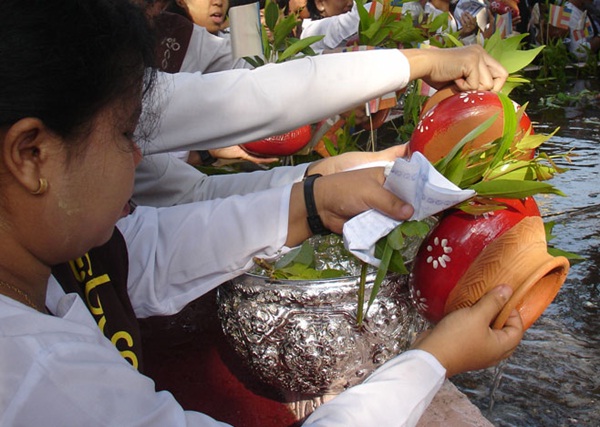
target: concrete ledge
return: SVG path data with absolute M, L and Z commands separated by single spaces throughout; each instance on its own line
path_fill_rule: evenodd
M 442 387 L 436 395 L 417 425 L 417 427 L 493 427 L 495 426 L 482 415 L 481 411 L 468 399 L 466 395 L 458 390 L 450 381 L 446 380 Z

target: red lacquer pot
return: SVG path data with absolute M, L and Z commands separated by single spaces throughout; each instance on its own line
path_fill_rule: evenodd
M 423 243 L 414 261 L 409 282 L 411 298 L 420 313 L 433 323 L 439 322 L 446 314 L 459 308 L 470 306 L 491 289 L 501 284 L 507 284 L 513 288 L 513 294 L 492 325 L 496 328 L 502 328 L 512 310 L 516 308 L 520 314 L 526 329 L 533 324 L 555 297 L 566 278 L 569 268 L 568 260 L 562 256 L 554 257 L 548 253 L 543 222 L 534 199 L 530 197 L 522 200 L 508 199 L 497 199 L 507 205 L 506 209 L 476 216 L 456 210 L 447 212 Z
M 408 144 L 409 152 L 420 151 L 430 162 L 434 163 L 446 156 L 465 136 L 494 115 L 498 114 L 498 118 L 492 126 L 472 141 L 465 145 L 464 151 L 492 141 L 502 136 L 504 126 L 502 105 L 497 93 L 489 91 L 476 91 L 458 92 L 454 87 L 448 87 L 438 91 L 424 104 L 419 122 Z M 520 141 L 529 129 L 533 133 L 531 121 L 524 111 L 520 120 L 518 130 L 515 136 L 515 141 Z M 534 154 L 533 150 L 525 154 L 525 158 L 532 158 Z M 514 103 L 515 110 L 519 108 L 518 104 Z
M 296 153 L 306 146 L 310 142 L 312 135 L 312 129 L 310 125 L 306 125 L 282 134 L 273 136 L 260 140 L 240 145 L 249 153 L 260 156 L 283 156 L 292 155 Z

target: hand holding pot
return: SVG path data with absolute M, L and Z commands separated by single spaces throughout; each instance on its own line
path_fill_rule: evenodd
M 410 80 L 421 78 L 432 87 L 439 88 L 453 81 L 461 91 L 472 90 L 487 90 L 500 91 L 508 76 L 506 69 L 479 45 L 471 45 L 466 47 L 437 49 L 408 49 L 402 51 L 408 59 L 410 64 Z
M 522 321 L 517 310 L 513 310 L 502 329 L 493 329 L 490 325 L 509 299 L 513 289 L 505 285 L 493 289 L 486 294 L 473 306 L 457 310 L 451 313 L 439 322 L 434 329 L 426 332 L 418 338 L 413 348 L 430 352 L 446 369 L 446 376 L 450 377 L 459 373 L 486 368 L 493 365 L 510 356 L 517 346 L 522 338 L 524 330 Z

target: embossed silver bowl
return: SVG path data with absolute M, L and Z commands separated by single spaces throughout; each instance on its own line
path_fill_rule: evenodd
M 361 382 L 377 367 L 408 348 L 416 335 L 428 325 L 413 307 L 409 299 L 406 276 L 391 276 L 383 282 L 376 298 L 369 310 L 361 327 L 357 327 L 357 314 L 359 277 L 348 277 L 316 281 L 276 280 L 253 274 L 245 274 L 221 286 L 217 298 L 222 327 L 230 343 L 256 376 L 264 382 L 281 390 L 310 395 L 336 394 L 351 386 Z M 366 296 L 370 295 L 375 274 L 367 275 Z

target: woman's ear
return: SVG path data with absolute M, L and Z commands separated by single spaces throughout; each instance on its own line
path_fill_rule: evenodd
M 315 0 L 315 5 L 318 11 L 321 16 L 324 16 L 325 8 L 325 1 L 323 0 Z
M 184 0 L 176 0 L 176 2 L 177 6 L 178 6 L 186 11 L 188 11 L 188 6 L 186 1 Z
M 28 192 L 33 193 L 39 191 L 41 183 L 47 179 L 43 176 L 42 168 L 49 156 L 50 146 L 50 142 L 57 137 L 52 136 L 42 121 L 35 118 L 25 118 L 18 121 L 9 127 L 4 136 L 4 140 L 2 146 L 2 160 L 6 169 L 12 174 L 16 181 L 22 185 Z

